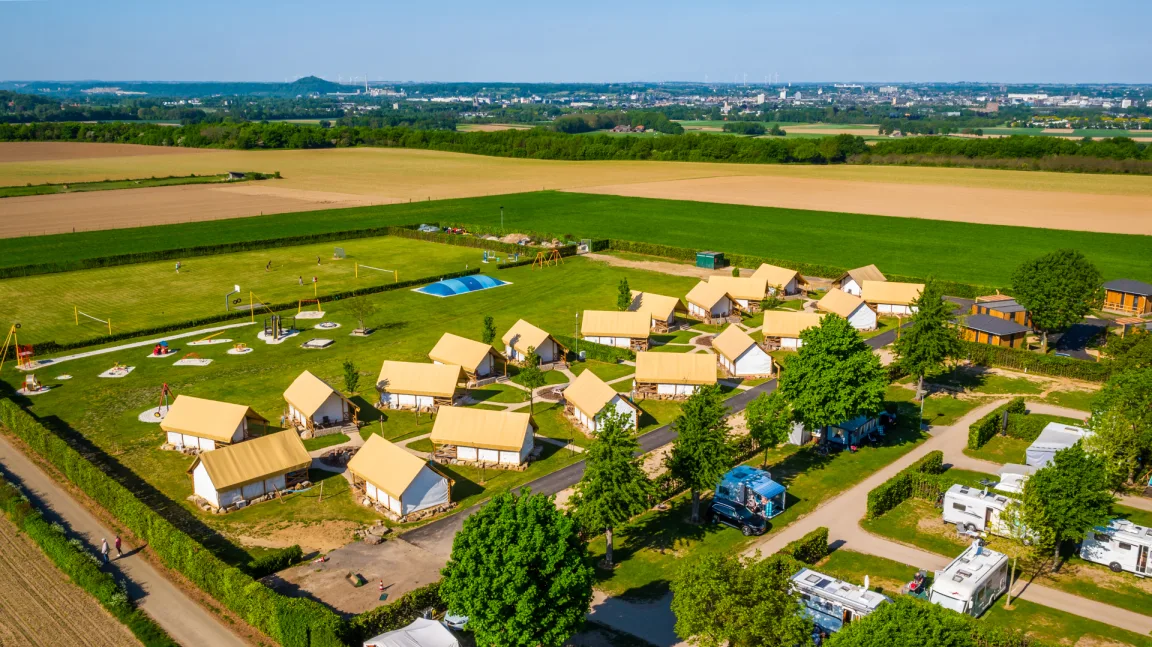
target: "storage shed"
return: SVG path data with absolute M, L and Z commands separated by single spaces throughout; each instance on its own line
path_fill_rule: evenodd
M 779 296 L 783 296 L 797 294 L 808 285 L 806 279 L 797 271 L 768 264 L 761 264 L 753 274 L 752 278 L 765 281 L 767 294 L 776 294 L 779 289 Z
M 497 376 L 497 361 L 506 363 L 507 359 L 490 345 L 479 342 L 449 333 L 444 333 L 428 356 L 434 363 L 460 366 L 471 382 Z
M 651 319 L 652 332 L 665 333 L 676 327 L 678 314 L 688 314 L 688 308 L 681 299 L 675 297 L 637 291 L 631 291 L 632 301 L 629 307 L 630 311 L 647 313 Z
M 564 389 L 565 413 L 583 430 L 594 433 L 600 429 L 600 415 L 607 410 L 628 417 L 630 429 L 638 429 L 639 408 L 628 399 L 625 394 L 619 393 L 590 370 L 585 370 Z
M 558 364 L 563 365 L 565 358 L 566 349 L 552 335 L 520 318 L 502 337 L 502 342 L 505 347 L 505 356 L 511 361 L 522 364 L 526 359 L 531 348 L 539 356 L 542 367 L 554 367 Z
M 447 510 L 451 502 L 451 481 L 437 471 L 425 460 L 418 457 L 374 433 L 356 453 L 347 465 L 354 487 L 366 497 L 397 516 L 402 522 L 415 512 Z
M 924 288 L 924 284 L 864 280 L 861 297 L 881 315 L 888 314 L 905 316 L 915 313 L 917 309 L 913 304 Z
M 971 314 L 964 318 L 962 325 L 962 336 L 964 340 L 999 346 L 1014 348 L 1026 347 L 1029 328 L 1014 321 L 985 314 Z
M 435 410 L 442 406 L 453 406 L 462 370 L 455 364 L 433 364 L 385 360 L 382 365 L 376 385 L 379 395 L 380 407 L 391 409 Z
M 706 323 L 711 324 L 725 319 L 732 314 L 733 308 L 732 301 L 723 288 L 705 281 L 701 281 L 689 291 L 685 298 L 687 302 L 689 315 Z
M 286 414 L 289 423 L 314 436 L 326 431 L 335 431 L 347 424 L 357 425 L 359 407 L 328 384 L 308 371 L 304 371 L 296 378 L 283 395 L 288 407 Z
M 292 431 L 284 431 L 200 454 L 188 470 L 193 480 L 194 493 L 215 508 L 242 507 L 253 499 L 288 489 L 307 479 L 307 472 L 312 460 L 298 434 Z
M 1052 422 L 1045 426 L 1038 437 L 1026 450 L 1026 464 L 1038 468 L 1046 466 L 1053 460 L 1056 453 L 1060 451 L 1071 447 L 1094 432 L 1085 428 L 1073 426 Z
M 526 464 L 534 446 L 533 436 L 535 425 L 528 413 L 484 410 L 472 408 L 453 407 L 440 409 L 429 439 L 437 448 L 436 457 L 451 461 L 517 468 Z
M 878 322 L 877 314 L 860 297 L 832 287 L 817 303 L 817 308 L 823 312 L 834 313 L 849 321 L 853 328 L 863 331 L 868 331 L 876 329 Z
M 166 441 L 178 449 L 192 449 L 207 451 L 243 441 L 249 437 L 250 424 L 259 424 L 265 431 L 269 422 L 246 405 L 235 404 L 178 394 L 159 425 L 166 434 Z
M 861 267 L 849 270 L 833 281 L 832 286 L 854 296 L 861 296 L 863 281 L 875 281 L 884 282 L 888 280 L 874 264 Z
M 727 262 L 722 252 L 708 251 L 698 251 L 696 254 L 696 266 L 708 269 L 721 269 L 727 266 Z
M 815 313 L 780 310 L 764 311 L 762 331 L 764 336 L 765 350 L 796 350 L 803 345 L 800 335 L 803 330 L 819 326 L 822 315 Z
M 1133 315 L 1143 315 L 1152 313 L 1152 284 L 1130 279 L 1117 279 L 1104 283 L 1105 296 L 1102 310 L 1110 312 Z
M 642 352 L 637 354 L 635 381 L 635 397 L 641 399 L 647 398 L 662 399 L 686 399 L 704 385 L 715 384 L 717 380 L 717 367 L 715 358 L 708 354 Z
M 773 372 L 773 361 L 771 356 L 758 345 L 754 339 L 737 326 L 731 325 L 713 338 L 712 347 L 716 352 L 720 368 L 727 374 L 738 377 L 770 377 Z
M 607 311 L 585 310 L 581 319 L 581 337 L 590 342 L 642 351 L 648 348 L 651 328 L 649 315 L 643 312 L 625 311 Z

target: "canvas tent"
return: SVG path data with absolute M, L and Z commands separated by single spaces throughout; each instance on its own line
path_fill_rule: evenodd
M 381 634 L 367 640 L 363 643 L 363 647 L 459 647 L 459 642 L 451 631 L 435 620 L 419 618 L 407 626 L 397 630 Z
M 687 314 L 688 310 L 683 301 L 675 297 L 637 291 L 631 291 L 632 301 L 629 307 L 630 311 L 647 313 L 650 317 L 652 330 L 656 332 L 667 332 L 676 324 L 676 315 L 680 313 Z
M 839 289 L 832 288 L 817 303 L 817 308 L 824 312 L 836 314 L 845 319 L 857 330 L 866 331 L 874 330 L 877 326 L 877 314 L 858 296 L 853 295 Z
M 863 283 L 861 296 L 865 302 L 875 309 L 878 314 L 910 315 L 916 312 L 917 308 L 912 303 L 917 299 L 924 288 L 924 284 L 866 280 Z
M 766 296 L 768 292 L 768 285 L 766 279 L 755 277 L 709 276 L 708 280 L 709 284 L 724 291 L 736 307 L 744 311 L 753 312 L 759 311 L 761 302 Z
M 529 352 L 532 348 L 540 359 L 541 364 L 550 364 L 563 361 L 565 356 L 565 349 L 552 335 L 524 320 L 520 319 L 502 336 L 502 342 L 505 346 L 505 356 L 510 360 L 518 362 L 525 361 Z
M 864 281 L 878 281 L 883 282 L 888 280 L 873 263 L 869 265 L 847 271 L 833 282 L 833 287 L 855 296 L 861 296 L 862 286 Z
M 427 410 L 442 406 L 452 406 L 461 374 L 461 367 L 451 364 L 433 364 L 385 360 L 382 365 L 376 385 L 381 406 L 393 409 L 403 408 Z
M 766 282 L 766 294 L 776 294 L 777 288 L 781 289 L 781 295 L 790 295 L 798 293 L 803 287 L 807 286 L 807 282 L 801 274 L 797 271 L 768 264 L 761 264 L 754 272 L 752 277 Z
M 630 429 L 638 428 L 639 409 L 623 394 L 619 393 L 590 370 L 584 370 L 563 392 L 566 413 L 576 421 L 581 428 L 594 433 L 599 430 L 600 422 L 599 416 L 607 409 L 628 417 Z
M 716 360 L 711 355 L 702 354 L 642 352 L 637 354 L 635 380 L 635 397 L 685 399 L 704 385 L 715 384 L 717 380 Z
M 216 508 L 223 508 L 235 504 L 242 504 L 254 498 L 284 490 L 305 479 L 312 460 L 298 435 L 292 431 L 284 431 L 215 450 L 201 453 L 188 470 L 193 480 L 194 493 Z
M 1053 422 L 1046 425 L 1037 438 L 1026 450 L 1026 464 L 1030 466 L 1043 467 L 1050 463 L 1058 451 L 1072 447 L 1075 443 L 1093 433 L 1087 429 Z
M 451 500 L 451 488 L 449 480 L 430 466 L 428 462 L 374 433 L 346 465 L 356 487 L 362 487 L 366 497 L 379 504 L 403 519 L 411 514 L 425 510 L 447 507 Z
M 689 315 L 702 320 L 706 323 L 711 323 L 715 320 L 726 318 L 732 313 L 733 305 L 731 300 L 723 288 L 705 281 L 701 281 L 689 291 L 685 298 L 688 304 Z
M 447 449 L 447 457 L 460 461 L 517 466 L 525 464 L 534 446 L 533 436 L 535 425 L 528 413 L 452 407 L 441 409 L 436 418 L 429 440 L 436 446 L 455 447 L 455 454 Z
M 640 350 L 647 350 L 651 328 L 649 314 L 642 312 L 622 311 L 605 311 L 585 310 L 581 319 L 581 336 L 588 341 L 605 345 Z
M 817 313 L 799 312 L 784 310 L 772 310 L 764 312 L 762 331 L 766 350 L 783 349 L 795 350 L 803 345 L 800 335 L 802 331 L 808 328 L 819 326 L 822 315 Z
M 487 378 L 496 375 L 497 371 L 496 364 L 497 360 L 505 360 L 505 357 L 489 345 L 445 332 L 428 355 L 435 364 L 459 365 L 471 380 Z
M 298 427 L 312 432 L 325 427 L 339 426 L 349 422 L 356 425 L 359 408 L 327 383 L 308 371 L 303 371 L 282 395 L 288 405 L 287 415 L 289 422 Z
M 742 377 L 759 376 L 771 376 L 773 369 L 772 357 L 765 352 L 748 334 L 735 325 L 731 325 L 713 338 L 712 347 L 716 351 L 720 367 L 730 375 Z
M 266 429 L 267 421 L 248 406 L 205 399 L 179 394 L 168 410 L 160 424 L 161 428 L 166 434 L 166 441 L 175 447 L 208 451 L 244 440 L 248 437 L 251 423 L 259 423 Z

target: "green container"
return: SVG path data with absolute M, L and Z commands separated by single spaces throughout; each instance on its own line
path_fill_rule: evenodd
M 727 263 L 722 252 L 702 251 L 696 253 L 696 266 L 701 268 L 712 269 L 720 269 L 727 266 Z

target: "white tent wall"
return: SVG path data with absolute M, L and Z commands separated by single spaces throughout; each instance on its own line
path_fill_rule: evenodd
M 401 629 L 381 634 L 367 640 L 363 643 L 364 647 L 459 647 L 459 643 L 453 633 L 437 621 L 422 618 L 418 618 L 409 625 Z
M 766 353 L 759 345 L 753 345 L 737 358 L 734 367 L 728 369 L 738 376 L 759 375 L 771 375 L 773 364 L 771 356 Z
M 844 281 L 840 289 L 845 292 L 856 296 L 860 296 L 862 291 L 861 287 L 855 280 L 848 276 Z
M 910 315 L 915 313 L 917 309 L 915 306 L 896 304 L 889 304 L 879 303 L 877 306 L 877 312 L 881 314 L 905 315 Z
M 194 492 L 201 497 L 215 506 L 219 507 L 220 503 L 218 494 L 202 462 L 196 468 L 193 473 Z
M 313 419 L 315 423 L 323 423 L 326 416 L 330 422 L 336 422 L 344 419 L 347 406 L 344 400 L 336 393 L 332 393 L 328 397 L 315 413 Z
M 627 337 L 592 336 L 591 336 L 583 338 L 587 341 L 594 343 L 616 347 L 629 348 L 631 344 L 631 339 Z
M 780 337 L 781 348 L 792 349 L 798 349 L 803 345 L 803 341 L 799 338 L 795 337 Z
M 445 478 L 428 467 L 424 467 L 402 495 L 403 506 L 401 514 L 405 515 L 428 508 L 449 503 L 450 499 L 449 485 Z
M 865 304 L 861 303 L 853 313 L 849 316 L 848 321 L 856 330 L 871 330 L 877 327 L 877 314 Z
M 699 389 L 699 385 L 679 384 L 671 384 L 657 383 L 657 393 L 661 395 L 690 395 L 694 393 Z
M 390 393 L 385 391 L 380 393 L 380 402 L 387 408 L 393 409 L 402 408 L 425 408 L 434 406 L 434 398 L 431 396 L 397 393 Z

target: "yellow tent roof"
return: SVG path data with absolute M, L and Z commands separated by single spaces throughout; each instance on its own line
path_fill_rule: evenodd
M 611 400 L 618 395 L 632 407 L 637 408 L 628 399 L 614 390 L 612 386 L 608 384 L 589 370 L 584 370 L 563 392 L 564 398 L 591 418 L 597 416 Z
M 849 270 L 835 280 L 837 283 L 841 282 L 846 278 L 850 277 L 855 281 L 862 286 L 863 281 L 887 281 L 886 277 L 880 271 L 874 263 L 869 265 Z
M 781 267 L 768 264 L 761 264 L 753 274 L 752 277 L 757 279 L 766 281 L 767 286 L 782 288 L 795 278 L 798 284 L 806 284 L 807 282 L 801 274 L 797 271 Z
M 332 393 L 336 393 L 341 399 L 348 400 L 327 383 L 306 370 L 298 376 L 283 394 L 284 399 L 296 409 L 306 416 L 310 416 L 318 410 Z
M 861 284 L 862 290 L 862 299 L 869 304 L 883 303 L 884 304 L 905 305 L 911 304 L 918 297 L 924 288 L 924 284 L 866 280 Z
M 351 472 L 397 499 L 401 499 L 403 494 L 416 478 L 424 467 L 428 466 L 427 462 L 378 435 L 373 433 L 348 463 L 347 469 Z
M 429 353 L 429 358 L 444 364 L 454 364 L 462 367 L 468 372 L 475 372 L 487 354 L 491 354 L 498 358 L 503 358 L 503 355 L 489 345 L 449 333 L 444 333 L 433 349 Z
M 704 309 L 709 310 L 720 301 L 728 295 L 723 287 L 705 281 L 701 281 L 692 288 L 685 297 L 687 301 Z
M 453 364 L 431 364 L 387 360 L 383 362 L 376 386 L 378 390 L 393 393 L 398 393 L 437 397 L 452 398 L 460 380 L 461 367 Z
M 501 411 L 493 411 L 461 407 L 440 407 L 429 439 L 436 445 L 451 445 L 510 451 L 520 451 L 523 446 L 527 428 L 533 421 L 528 413 Z
M 834 313 L 842 317 L 847 318 L 859 308 L 865 302 L 861 298 L 843 291 L 837 288 L 832 288 L 817 302 L 817 308 L 823 311 Z
M 709 283 L 722 289 L 733 299 L 750 300 L 760 300 L 766 297 L 768 284 L 766 279 L 754 276 L 750 277 L 709 276 Z
M 162 430 L 225 442 L 230 442 L 236 430 L 245 418 L 253 418 L 266 422 L 264 418 L 246 405 L 235 404 L 183 395 L 178 395 L 160 424 Z
M 764 322 L 762 330 L 765 337 L 779 337 L 798 338 L 802 330 L 820 325 L 821 315 L 816 313 L 774 310 L 764 312 Z
M 581 322 L 581 335 L 586 336 L 602 336 L 625 337 L 636 339 L 641 338 L 648 338 L 650 334 L 651 320 L 648 313 L 624 311 L 606 311 L 584 310 Z
M 751 347 L 756 345 L 756 341 L 736 325 L 729 325 L 725 330 L 713 338 L 712 347 L 716 352 L 733 362 Z
M 633 300 L 629 310 L 648 313 L 652 319 L 667 320 L 675 311 L 686 312 L 686 307 L 680 299 L 675 297 L 643 292 L 631 290 Z
M 281 474 L 306 468 L 311 465 L 311 458 L 295 431 L 283 431 L 226 447 L 201 453 L 188 470 L 191 474 L 199 464 L 203 464 L 214 486 L 218 491 L 240 486 Z
M 527 354 L 529 348 L 538 349 L 550 338 L 559 345 L 557 341 L 547 332 L 520 318 L 502 337 L 502 343 L 510 346 L 517 351 L 523 354 Z
M 638 352 L 636 363 L 637 368 L 635 380 L 638 382 L 672 384 L 693 384 L 700 385 L 717 383 L 717 370 L 715 357 L 709 354 L 646 352 Z

